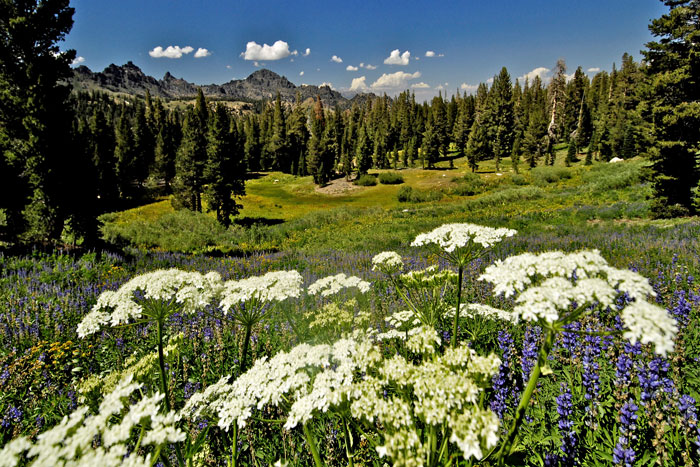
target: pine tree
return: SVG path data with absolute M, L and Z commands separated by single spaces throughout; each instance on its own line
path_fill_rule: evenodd
M 287 121 L 288 127 L 287 131 L 289 156 L 292 163 L 290 170 L 292 174 L 303 176 L 306 175 L 305 162 L 305 157 L 309 134 L 307 127 L 307 117 L 305 109 L 301 104 L 301 96 L 298 92 L 297 97 L 297 101 L 292 110 L 292 113 Z
M 646 69 L 651 88 L 651 119 L 656 148 L 651 157 L 652 184 L 654 195 L 652 209 L 655 215 L 663 217 L 698 211 L 700 207 L 696 189 L 700 182 L 700 169 L 697 155 L 700 149 L 700 36 L 698 25 L 700 21 L 700 3 L 696 0 L 664 0 L 664 4 L 670 8 L 668 13 L 652 21 L 648 29 L 660 40 L 646 43 L 647 50 L 643 52 L 648 65 Z
M 69 191 L 80 182 L 72 168 L 79 162 L 72 159 L 77 153 L 65 150 L 71 147 L 73 114 L 69 103 L 70 87 L 64 83 L 72 75 L 69 65 L 75 56 L 75 51 L 61 52 L 58 44 L 72 28 L 74 8 L 69 7 L 69 0 L 26 0 L 22 1 L 3 1 L 0 7 L 0 98 L 0 214 L 4 214 L 6 227 L 0 226 L 0 237 L 8 241 L 41 242 L 58 239 L 65 221 L 78 206 L 70 206 L 62 196 Z
M 502 158 L 511 155 L 514 138 L 514 113 L 512 97 L 512 86 L 509 73 L 504 66 L 498 75 L 494 77 L 494 80 L 489 97 L 486 114 L 484 118 L 487 133 L 491 142 L 491 149 L 495 159 L 496 171 L 500 171 L 500 162 Z
M 113 128 L 108 124 L 103 110 L 96 105 L 89 122 L 90 138 L 92 143 L 88 149 L 91 151 L 91 161 L 96 170 L 97 186 L 97 196 L 101 206 L 100 210 L 104 212 L 116 209 L 116 203 L 119 197 L 119 188 L 117 180 L 115 155 L 114 154 L 115 141 Z
M 432 119 L 429 118 L 426 124 L 425 131 L 423 135 L 423 141 L 421 149 L 423 167 L 421 168 L 426 169 L 425 165 L 426 159 L 428 168 L 433 168 L 439 154 L 440 146 L 440 137 L 433 124 Z
M 359 131 L 358 142 L 356 148 L 356 160 L 358 175 L 366 174 L 371 167 L 372 163 L 372 151 L 371 142 L 368 137 L 366 129 L 364 125 L 362 125 Z
M 123 105 L 121 111 L 115 130 L 115 145 L 114 154 L 116 161 L 116 171 L 117 181 L 120 197 L 122 200 L 136 198 L 138 191 L 136 188 L 136 156 L 134 138 L 130 119 L 127 114 L 127 110 Z
M 198 212 L 202 212 L 201 195 L 204 183 L 204 167 L 207 157 L 206 122 L 201 120 L 202 113 L 196 108 L 189 109 L 183 124 L 183 137 L 176 156 L 176 174 L 173 181 L 173 205 L 177 208 L 184 208 Z
M 474 121 L 471 129 L 466 151 L 469 168 L 475 173 L 478 169 L 478 162 L 491 156 L 491 151 L 485 126 L 479 123 L 478 119 Z
M 286 123 L 285 114 L 282 105 L 279 91 L 275 101 L 272 122 L 271 134 L 268 143 L 266 147 L 271 157 L 271 168 L 287 173 L 291 172 L 291 162 L 288 151 L 289 150 L 286 132 Z

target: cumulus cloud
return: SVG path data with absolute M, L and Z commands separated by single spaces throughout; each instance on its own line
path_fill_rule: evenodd
M 198 48 L 194 55 L 195 58 L 201 58 L 206 57 L 211 55 L 211 53 L 208 49 L 204 48 Z
M 383 74 L 370 86 L 374 89 L 382 89 L 405 88 L 407 85 L 409 80 L 419 78 L 422 74 L 418 71 L 412 74 L 401 71 L 389 74 Z
M 296 50 L 295 50 L 291 52 L 291 53 L 292 56 L 296 56 L 300 53 Z
M 299 76 L 304 76 L 304 71 L 302 71 L 304 70 L 300 71 Z
M 228 69 L 231 69 L 233 67 L 230 65 L 226 65 L 227 70 Z
M 332 83 L 328 82 L 324 82 L 318 86 L 320 87 L 318 88 L 323 87 L 327 87 L 331 89 L 332 90 L 334 90 Z
M 343 62 L 342 58 L 339 57 L 335 55 L 334 54 L 331 58 L 332 61 L 337 63 L 341 63 Z
M 424 82 L 419 82 L 412 85 L 411 84 L 411 88 L 416 89 L 426 89 L 431 87 L 426 83 Z
M 364 76 L 360 76 L 362 77 L 355 78 L 353 79 L 350 87 L 350 91 L 363 91 L 367 89 L 366 81 L 366 77 Z
M 278 40 L 271 46 L 267 44 L 259 45 L 255 41 L 251 41 L 246 44 L 246 51 L 242 53 L 245 60 L 261 61 L 266 60 L 277 60 L 288 57 L 291 53 L 289 49 L 288 43 L 281 40 Z
M 358 71 L 359 68 L 351 65 L 348 65 L 346 68 L 347 71 Z
M 429 50 L 430 51 L 426 51 L 425 56 L 428 57 L 435 57 L 436 55 L 437 54 L 433 51 Z
M 395 49 L 389 54 L 391 55 L 384 60 L 384 64 L 393 65 L 408 65 L 410 58 L 410 52 L 406 51 L 401 55 L 399 49 Z
M 542 81 L 549 79 L 549 74 L 551 70 L 547 68 L 543 67 L 538 67 L 520 77 L 519 79 L 524 82 L 526 78 L 530 83 L 538 75 Z
M 149 51 L 149 55 L 154 58 L 165 58 L 178 59 L 182 57 L 183 55 L 188 54 L 194 51 L 194 47 L 188 46 L 182 48 L 178 46 L 169 46 L 164 49 L 160 46 L 156 46 L 153 50 Z
M 71 63 L 71 66 L 77 66 L 85 62 L 85 58 L 81 56 L 77 56 Z
M 368 64 L 364 67 L 368 70 L 374 70 L 378 67 L 370 64 Z
M 478 87 L 478 85 L 473 85 L 465 83 L 462 83 L 459 88 L 469 94 L 473 94 L 477 91 Z
M 592 67 L 586 70 L 588 71 L 586 72 L 591 73 L 596 73 L 601 71 L 602 70 L 598 67 Z
M 302 54 L 304 57 L 309 56 L 311 52 L 310 48 L 306 48 L 305 52 Z

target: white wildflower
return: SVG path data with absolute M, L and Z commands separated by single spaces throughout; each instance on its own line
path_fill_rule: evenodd
M 461 304 L 460 309 L 460 316 L 469 317 L 474 317 L 478 316 L 493 320 L 499 320 L 514 323 L 512 324 L 517 324 L 519 318 L 514 313 L 492 307 L 486 304 L 474 303 L 469 304 Z M 455 307 L 451 307 L 446 313 L 446 317 L 454 317 L 455 311 Z
M 288 298 L 295 298 L 299 297 L 302 291 L 303 278 L 296 270 L 289 271 L 280 271 L 270 272 L 262 276 L 257 276 L 239 280 L 233 280 L 225 282 L 220 304 L 225 312 L 235 305 L 254 300 L 260 302 L 265 302 L 282 301 Z
M 347 276 L 342 273 L 333 276 L 329 276 L 319 279 L 308 287 L 308 294 L 315 295 L 320 294 L 324 297 L 338 293 L 341 289 L 356 287 L 363 293 L 368 292 L 371 284 L 355 276 Z
M 98 331 L 101 326 L 110 323 L 113 327 L 141 318 L 144 310 L 142 303 L 135 298 L 135 292 L 141 291 L 145 299 L 176 303 L 180 305 L 184 312 L 191 313 L 213 302 L 221 291 L 223 285 L 219 273 L 213 272 L 203 275 L 197 272 L 189 272 L 176 269 L 155 271 L 137 276 L 125 283 L 116 291 L 105 291 L 98 298 L 97 302 L 79 324 L 77 331 L 80 337 L 85 337 Z
M 427 233 L 419 234 L 411 244 L 411 246 L 419 246 L 435 244 L 448 253 L 452 253 L 457 249 L 466 247 L 470 242 L 481 246 L 487 248 L 501 241 L 505 238 L 515 235 L 517 231 L 505 228 L 500 228 L 496 229 L 479 225 L 466 223 L 459 223 L 455 224 L 445 224 Z
M 422 326 L 406 341 L 406 345 L 409 350 L 415 353 L 427 354 L 431 354 L 435 352 L 435 346 L 440 344 L 441 341 L 436 330 L 432 327 L 428 326 Z
M 622 319 L 628 329 L 623 335 L 627 339 L 633 343 L 640 342 L 643 344 L 654 344 L 655 352 L 664 356 L 669 352 L 673 351 L 674 345 L 674 337 L 678 330 L 677 324 L 674 318 L 664 309 L 658 306 L 645 301 L 637 300 L 627 305 L 621 312 Z
M 391 251 L 385 251 L 374 256 L 372 260 L 373 270 L 377 270 L 389 274 L 399 271 L 405 267 L 402 258 L 398 253 Z
M 476 407 L 471 410 L 452 417 L 448 417 L 448 424 L 452 432 L 451 433 L 450 441 L 456 444 L 462 451 L 465 458 L 475 457 L 477 459 L 481 459 L 484 454 L 484 450 L 488 450 L 492 448 L 497 444 L 498 436 L 499 420 L 495 413 L 489 410 L 481 410 Z

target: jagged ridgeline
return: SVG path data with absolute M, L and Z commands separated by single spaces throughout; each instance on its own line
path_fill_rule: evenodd
M 274 99 L 278 91 L 283 102 L 295 102 L 298 93 L 303 100 L 315 99 L 318 95 L 326 108 L 338 107 L 347 108 L 357 101 L 362 102 L 373 94 L 359 94 L 350 99 L 327 86 L 303 85 L 297 86 L 286 78 L 266 69 L 258 70 L 243 80 L 232 80 L 223 84 L 211 84 L 199 86 L 180 78 L 176 78 L 168 72 L 159 80 L 146 74 L 137 66 L 130 61 L 121 66 L 111 64 L 101 72 L 92 72 L 86 65 L 75 68 L 71 83 L 75 91 L 104 91 L 144 96 L 147 90 L 152 97 L 158 97 L 164 99 L 182 99 L 195 98 L 200 87 L 208 99 L 239 101 L 247 102 Z

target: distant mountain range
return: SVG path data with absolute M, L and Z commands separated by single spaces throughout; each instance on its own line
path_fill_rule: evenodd
M 374 94 L 358 94 L 349 99 L 327 86 L 304 85 L 297 86 L 284 77 L 266 69 L 257 70 L 245 79 L 230 81 L 220 85 L 214 84 L 198 86 L 183 79 L 174 77 L 168 71 L 160 81 L 146 74 L 130 61 L 122 66 L 111 64 L 101 72 L 92 72 L 87 66 L 80 66 L 74 69 L 74 75 L 71 82 L 75 90 L 80 91 L 100 90 L 133 95 L 144 95 L 148 90 L 152 96 L 168 99 L 187 99 L 196 96 L 198 88 L 202 89 L 206 97 L 214 99 L 246 102 L 275 99 L 278 91 L 284 102 L 295 102 L 298 92 L 303 101 L 320 97 L 325 107 L 332 107 L 337 104 L 344 108 L 351 106 L 354 101 L 362 103 L 368 98 L 375 97 Z

